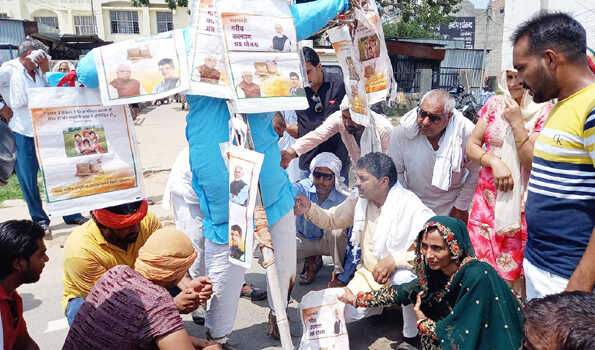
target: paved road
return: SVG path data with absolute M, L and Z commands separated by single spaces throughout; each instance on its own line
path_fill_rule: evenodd
M 30 334 L 39 344 L 42 350 L 60 349 L 69 330 L 59 303 L 62 295 L 62 250 L 61 245 L 74 227 L 64 224 L 60 218 L 55 218 L 52 223 L 54 239 L 46 242 L 50 259 L 38 283 L 20 286 L 19 290 L 24 302 L 24 314 Z M 185 145 L 184 129 L 185 125 L 185 113 L 175 104 L 145 110 L 137 124 L 136 128 L 141 160 L 145 171 L 145 192 L 155 203 L 151 208 L 165 224 L 171 224 L 171 213 L 161 208 L 161 195 L 167 179 L 168 169 L 178 153 Z M 400 339 L 400 331 L 402 323 L 400 309 L 390 309 L 377 316 L 348 325 L 351 349 L 393 349 Z M 254 303 L 241 298 L 231 340 L 238 348 L 243 350 L 280 349 L 280 344 L 265 334 L 268 309 L 265 301 Z M 325 265 L 312 285 L 306 287 L 298 285 L 294 290 L 288 312 L 294 344 L 298 345 L 301 334 L 301 326 L 297 312 L 299 305 L 297 301 L 310 290 L 323 289 L 330 278 L 331 267 L 328 260 Z M 0 206 L 0 220 L 29 218 L 23 201 L 12 201 Z M 264 271 L 255 261 L 246 275 L 246 280 L 260 288 L 266 288 Z M 200 337 L 204 337 L 204 328 L 193 323 L 189 315 L 185 315 L 183 319 L 190 334 Z

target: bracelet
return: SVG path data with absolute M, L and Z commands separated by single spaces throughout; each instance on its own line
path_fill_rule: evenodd
M 489 153 L 486 151 L 480 156 L 479 160 L 479 164 L 482 166 L 483 166 L 482 162 L 482 158 Z
M 528 135 L 517 147 L 518 149 L 522 148 L 522 147 L 530 138 Z

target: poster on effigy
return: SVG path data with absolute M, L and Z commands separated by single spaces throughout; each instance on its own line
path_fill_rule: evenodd
M 218 7 L 219 0 L 196 0 L 193 9 L 197 13 L 193 15 L 192 32 L 192 46 L 189 57 L 190 65 L 190 90 L 186 93 L 221 98 L 230 99 L 235 97 L 228 71 L 228 64 L 224 39 L 222 32 L 221 19 Z
M 116 105 L 152 101 L 170 96 L 188 89 L 189 85 L 189 79 L 187 58 L 182 30 L 177 30 L 158 34 L 151 37 L 144 37 L 115 43 L 97 48 L 94 55 L 97 68 L 102 101 L 103 105 Z
M 336 350 L 349 349 L 349 341 L 344 314 L 345 304 L 336 298 L 344 294 L 343 288 L 329 288 L 319 291 L 311 291 L 303 297 L 300 303 L 300 314 L 303 332 L 300 344 L 298 350 Z
M 287 110 L 301 110 L 309 107 L 303 88 L 304 78 L 301 67 L 301 61 L 298 53 L 296 29 L 286 0 L 263 0 L 256 2 L 221 2 L 220 7 L 222 24 L 234 91 L 236 96 L 231 103 L 235 113 L 253 113 L 277 111 L 281 105 Z
M 144 198 L 142 181 L 142 169 L 136 147 L 135 130 L 127 105 L 113 106 L 103 106 L 98 89 L 68 87 L 28 88 L 29 101 L 32 117 L 37 155 L 40 165 L 47 208 L 50 215 L 60 216 L 135 201 Z
M 357 51 L 358 59 L 361 64 L 366 92 L 368 95 L 368 103 L 371 105 L 381 101 L 385 101 L 389 93 L 393 73 L 391 64 L 388 54 L 381 23 L 376 4 L 374 0 L 368 0 L 367 5 L 360 8 L 354 8 L 355 19 L 357 23 L 353 39 L 353 43 Z
M 348 25 L 341 25 L 328 30 L 328 35 L 334 49 L 338 62 L 342 69 L 346 92 L 350 102 L 350 113 L 352 121 L 364 126 L 369 126 L 368 102 L 362 68 L 359 61 L 358 51 L 354 46 L 351 37 Z
M 230 251 L 229 257 L 229 261 L 234 264 L 248 268 L 251 266 L 254 240 L 254 221 L 253 216 L 258 190 L 258 183 L 260 171 L 264 157 L 263 154 L 235 146 L 228 145 L 226 153 L 229 173 L 229 198 L 228 243 Z

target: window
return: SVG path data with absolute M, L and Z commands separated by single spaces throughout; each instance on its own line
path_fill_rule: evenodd
M 117 34 L 139 34 L 138 12 L 134 11 L 110 11 L 111 27 L 112 33 Z
M 95 20 L 94 16 L 74 16 L 74 21 L 75 31 L 76 35 L 91 35 L 96 34 Z
M 173 30 L 173 17 L 171 12 L 158 12 L 156 13 L 157 25 L 157 32 L 160 33 L 169 31 Z
M 58 19 L 57 17 L 49 16 L 40 16 L 38 17 L 34 17 L 34 20 L 38 23 L 43 24 L 56 29 L 59 29 L 58 23 Z

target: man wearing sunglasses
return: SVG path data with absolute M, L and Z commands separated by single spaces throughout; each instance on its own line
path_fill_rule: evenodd
M 23 316 L 23 305 L 22 300 L 16 290 L 21 285 L 27 283 L 33 283 L 38 281 L 46 263 L 49 259 L 46 253 L 46 249 L 43 238 L 45 233 L 40 225 L 29 220 L 10 220 L 0 224 L 0 307 L 2 338 L 0 342 L 3 350 L 24 349 L 39 349 L 39 347 L 29 335 Z
M 293 125 L 288 126 L 288 129 L 297 129 L 297 136 L 301 137 L 314 130 L 318 127 L 332 114 L 339 110 L 339 106 L 345 94 L 345 88 L 342 76 L 338 74 L 333 74 L 329 72 L 323 72 L 318 54 L 312 49 L 304 46 L 303 51 L 304 59 L 306 63 L 306 70 L 307 76 L 310 86 L 305 88 L 306 94 L 309 104 L 309 108 L 305 110 L 296 111 L 297 117 L 297 127 Z M 309 166 L 312 159 L 317 155 L 323 152 L 330 152 L 338 156 L 343 165 L 341 175 L 347 178 L 349 170 L 350 160 L 345 146 L 338 135 L 334 135 L 299 157 L 299 167 L 303 170 L 309 170 Z
M 401 118 L 400 124 L 392 131 L 388 153 L 395 163 L 400 183 L 419 197 L 421 201 L 438 215 L 447 215 L 467 222 L 469 206 L 477 184 L 479 169 L 479 165 L 466 157 L 465 152 L 466 143 L 475 125 L 454 108 L 456 102 L 445 90 L 432 90 L 423 96 L 418 107 L 410 111 Z

